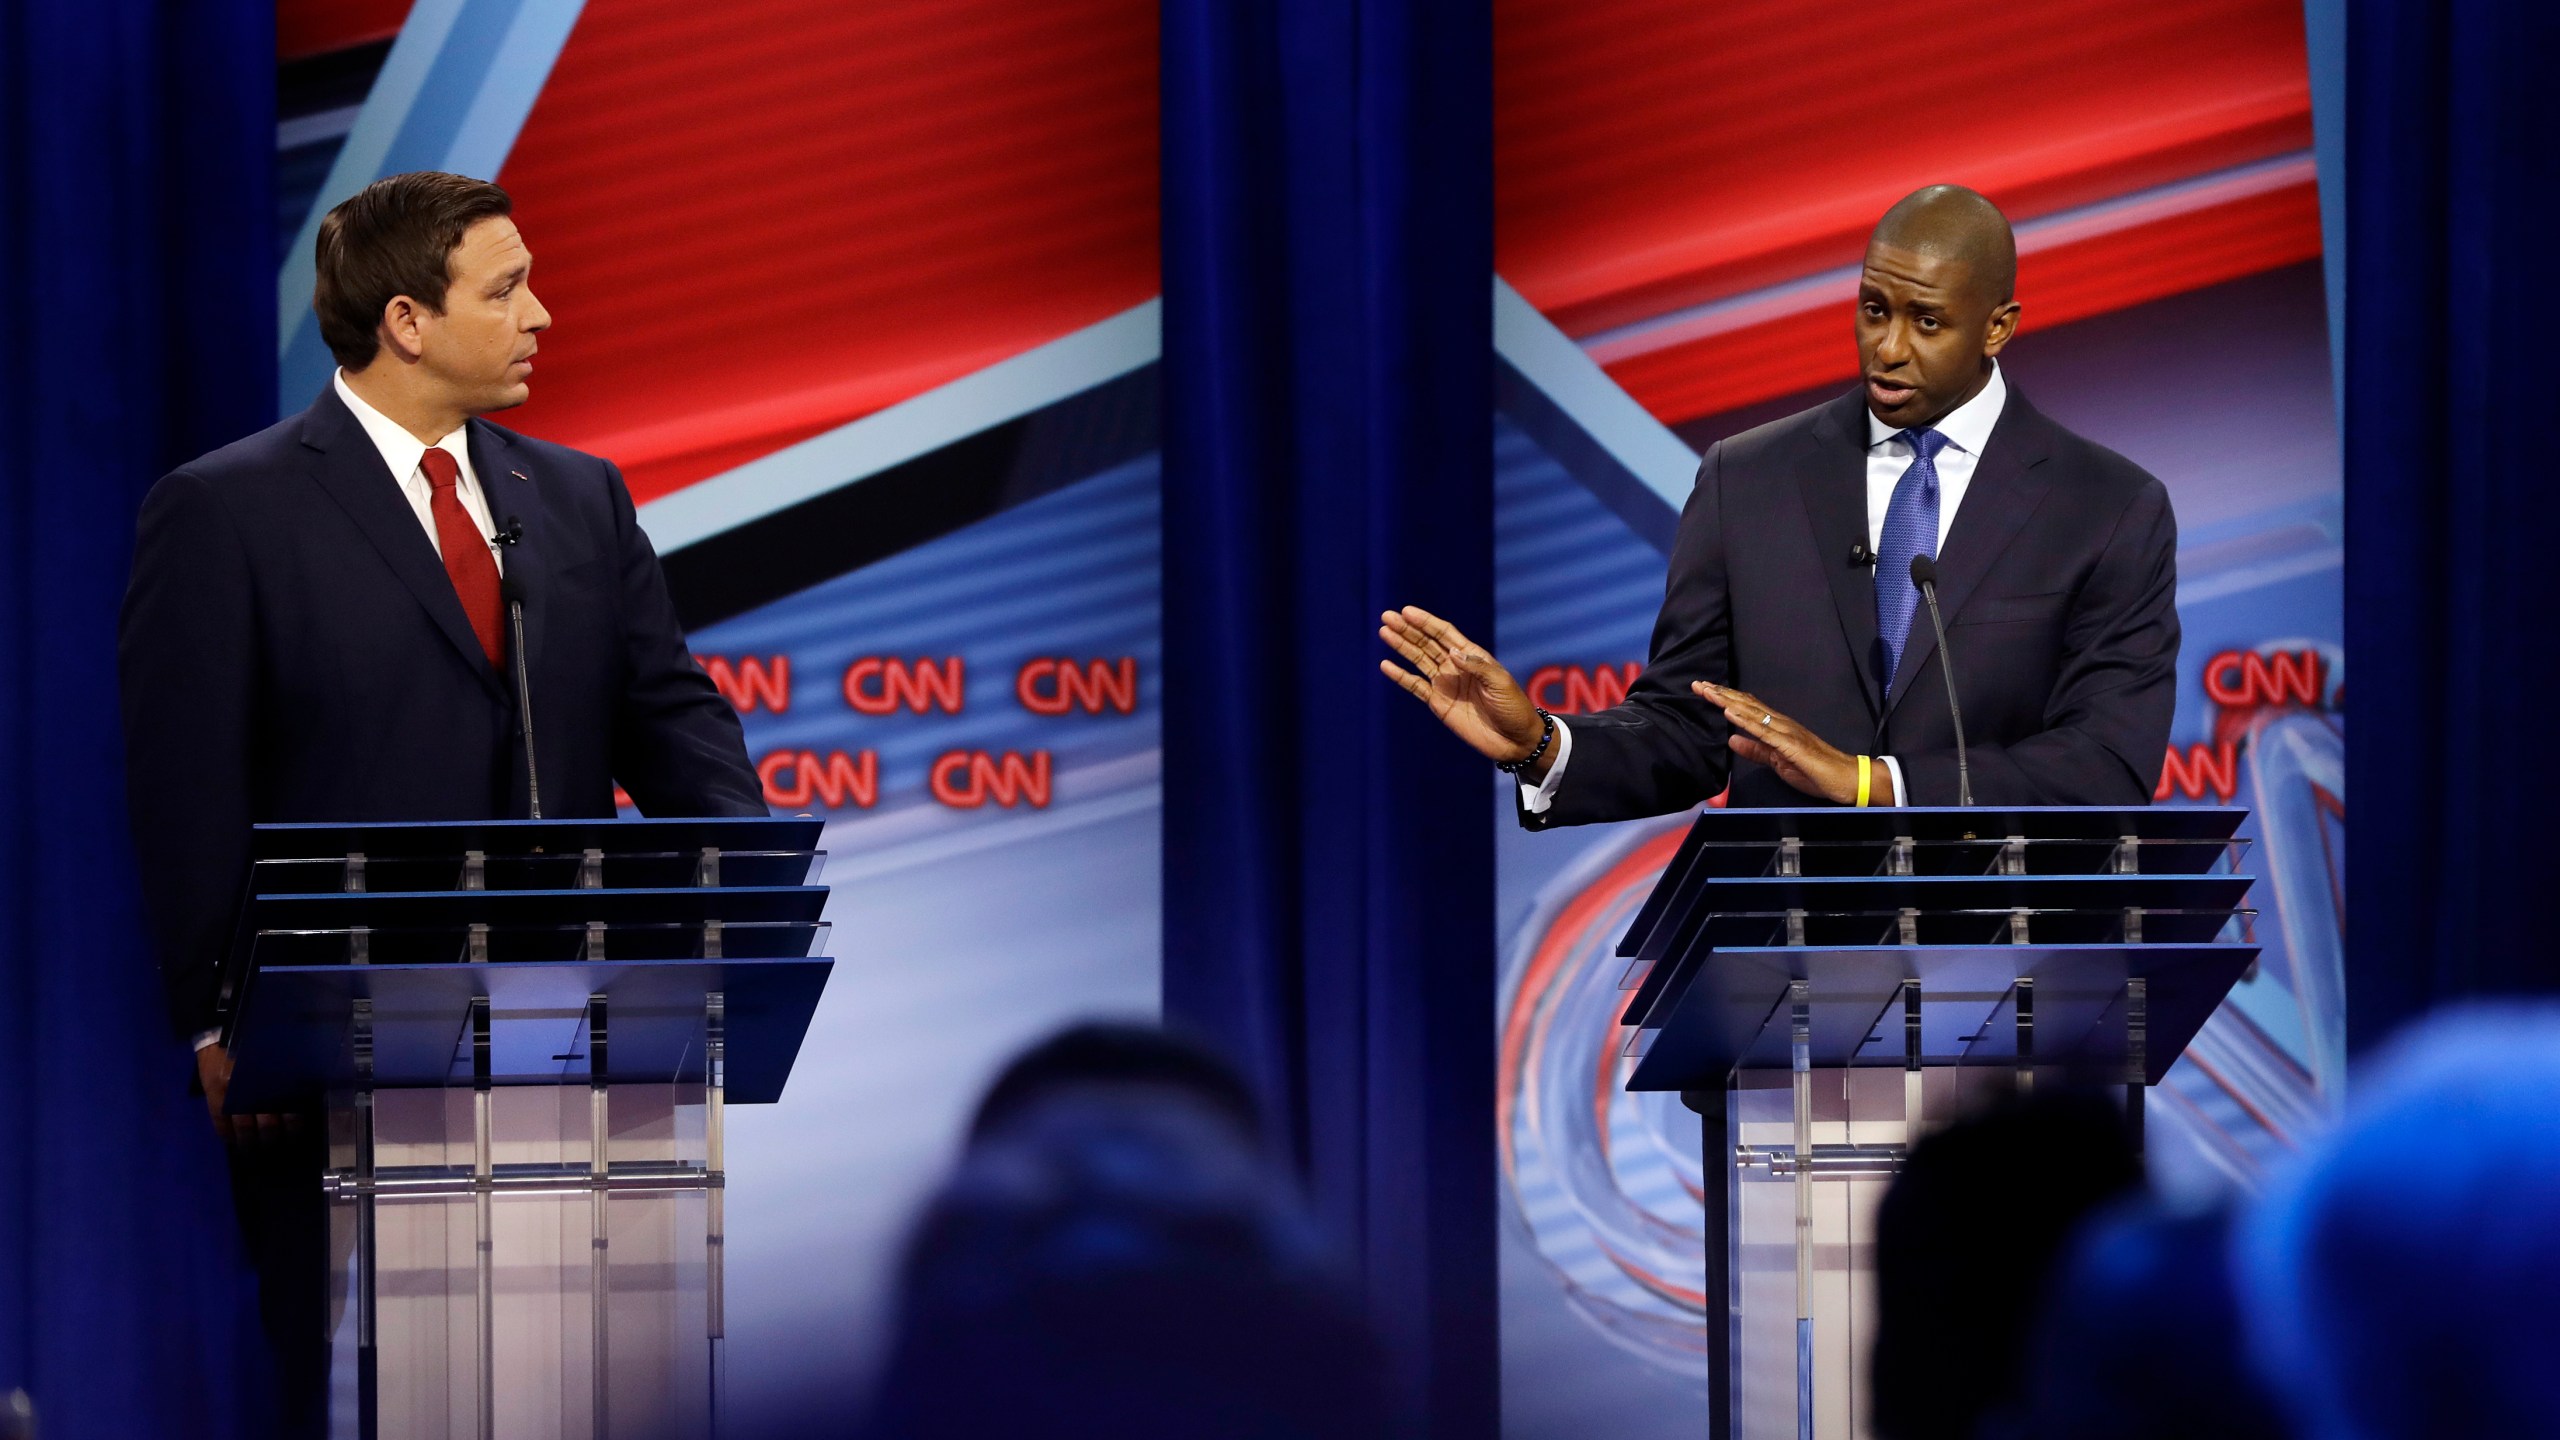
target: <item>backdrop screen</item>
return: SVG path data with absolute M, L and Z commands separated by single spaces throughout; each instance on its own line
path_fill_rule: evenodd
M 618 461 L 668 569 L 700 658 L 740 714 L 771 805 L 824 818 L 838 970 L 783 1101 L 733 1118 L 729 1333 L 735 1421 L 850 1403 L 874 1357 L 897 1242 L 993 1065 L 1071 1015 L 1156 1012 L 1159 992 L 1159 506 L 1156 6 L 1149 0 L 751 0 L 279 0 L 279 370 L 290 409 L 319 394 L 330 368 L 308 313 L 311 237 L 324 208 L 380 175 L 432 167 L 494 177 L 512 192 L 554 325 L 534 401 L 502 422 Z M 1854 375 L 1849 302 L 1865 231 L 1893 198 L 1931 180 L 1973 184 L 2018 222 L 2025 329 L 2004 360 L 2011 383 L 2058 419 L 2163 478 L 2180 519 L 2181 698 L 2158 798 L 2249 807 L 2265 961 L 2169 1074 L 2151 1135 L 2155 1170 L 2178 1186 L 2242 1185 L 2334 1098 L 2340 1060 L 2339 893 L 2344 837 L 2339 471 L 2300 7 L 2287 0 L 1940 4 L 1879 69 L 1865 12 L 1811 3 L 1666 7 L 1643 0 L 1499 0 L 1495 11 L 1498 646 L 1543 704 L 1565 714 L 1612 704 L 1641 663 L 1690 466 L 1715 439 L 1829 398 Z M 1499 1129 L 1505 1430 L 1519 1436 L 1693 1434 L 1703 1397 L 1697 1130 L 1676 1103 L 1621 1093 L 1609 950 L 1682 821 L 1526 835 L 1499 792 Z
M 781 1103 L 731 1112 L 727 1315 L 731 1423 L 746 1434 L 785 1414 L 848 1413 L 877 1350 L 897 1249 L 996 1064 L 1072 1016 L 1156 1013 L 1159 1003 L 1156 44 L 1152 1 L 772 0 L 708 7 L 679 0 L 289 0 L 279 4 L 281 364 L 287 406 L 308 405 L 330 374 L 308 314 L 311 233 L 326 206 L 380 175 L 427 167 L 493 177 L 510 191 L 553 325 L 534 401 L 498 421 L 620 463 L 670 577 L 699 658 L 739 713 L 772 809 L 824 818 L 836 971 Z
M 1856 380 L 1851 300 L 1866 232 L 1891 201 L 1928 182 L 1964 182 L 2003 205 L 2020 235 L 2023 330 L 2002 360 L 2009 383 L 2066 426 L 2133 459 L 2167 483 L 2180 524 L 2181 695 L 2157 799 L 2248 807 L 2262 963 L 2173 1068 L 2150 1114 L 2153 1171 L 2172 1188 L 2243 1186 L 2334 1100 L 2342 1057 L 2339 888 L 2344 862 L 2341 489 L 2301 8 L 2287 0 L 2210 0 L 2135 9 L 2102 0 L 1944 4 L 1892 38 L 1892 64 L 1879 67 L 1870 13 L 1813 3 L 1666 7 L 1629 0 L 1504 0 L 1495 9 L 1500 406 L 1494 423 L 1499 651 L 1559 714 L 1612 704 L 1642 665 L 1688 465 L 1713 441 L 1830 399 Z M 1501 796 L 1499 1097 L 1505 1431 L 1517 1437 L 1696 1434 L 1705 1410 L 1699 1128 L 1673 1096 L 1623 1094 L 1615 941 L 1685 827 L 1685 819 L 1530 835 L 1511 825 Z

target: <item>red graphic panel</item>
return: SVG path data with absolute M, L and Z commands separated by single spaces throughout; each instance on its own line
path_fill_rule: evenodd
M 294 60 L 395 38 L 407 17 L 412 0 L 276 0 L 277 55 L 280 60 Z
M 2021 222 L 2309 148 L 2311 123 L 2301 10 L 2296 0 L 2172 0 L 2136 7 L 2109 0 L 1953 0 L 1902 16 L 1862 6 L 1809 6 L 1789 0 L 1499 0 L 1496 33 L 1497 265 L 1518 290 L 1576 339 L 1856 263 L 1875 218 L 1897 197 L 1927 182 L 1956 181 L 1983 190 Z M 2313 188 L 2307 176 L 2273 192 L 2233 196 L 2030 256 L 2020 279 L 2027 326 L 2056 323 L 2307 258 L 2320 250 Z M 1845 303 L 1609 363 L 1613 375 L 1662 419 L 1718 412 L 1855 373 Z
M 2176 215 L 2021 258 L 2019 285 L 2024 326 L 2050 326 L 2316 257 L 2322 249 L 2315 187 L 2308 181 L 2213 209 Z M 1840 303 L 1784 316 L 1762 324 L 1609 364 L 1609 373 L 1652 412 L 1668 421 L 1712 414 L 1856 375 L 1850 303 Z
M 641 502 L 894 403 L 1142 303 L 1158 292 L 1156 7 L 1151 0 L 865 0 L 770 0 L 750 12 L 687 0 L 589 0 L 500 178 L 514 196 L 555 330 L 543 337 L 531 403 L 508 418 L 532 433 L 616 458 Z

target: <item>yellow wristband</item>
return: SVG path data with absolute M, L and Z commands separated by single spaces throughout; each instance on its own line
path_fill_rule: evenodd
M 1870 805 L 1871 793 L 1872 761 L 1870 756 L 1862 754 L 1857 757 L 1858 763 L 1858 783 L 1856 803 L 1858 807 L 1864 808 Z

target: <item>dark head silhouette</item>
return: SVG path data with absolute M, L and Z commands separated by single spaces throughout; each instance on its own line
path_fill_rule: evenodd
M 1383 1440 L 1387 1424 L 1385 1357 L 1287 1173 L 1255 1141 L 1246 1084 L 1210 1052 L 1141 1027 L 1073 1030 L 1026 1053 L 992 1088 L 956 1170 L 924 1213 L 905 1255 L 895 1343 L 862 1433 L 870 1440 L 1195 1440 Z
M 1247 1140 L 1259 1138 L 1260 1110 L 1250 1087 L 1231 1065 L 1204 1043 L 1184 1033 L 1154 1025 L 1111 1021 L 1088 1021 L 1065 1028 L 1014 1058 L 990 1085 L 969 1127 L 973 1142 L 1021 1112 L 1062 1092 L 1095 1089 L 1136 1089 L 1187 1096 L 1233 1123 Z
M 2040 1297 L 2073 1229 L 2085 1216 L 2139 1186 L 2142 1168 L 2111 1097 L 2087 1091 L 2041 1088 L 2029 1097 L 2009 1098 L 1926 1137 L 1913 1151 L 1879 1207 L 1876 1225 L 1877 1327 L 1873 1355 L 1873 1428 L 1887 1440 L 1971 1440 L 2015 1422 L 2027 1343 Z

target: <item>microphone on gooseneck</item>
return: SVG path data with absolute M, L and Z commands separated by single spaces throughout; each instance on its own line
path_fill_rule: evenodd
M 1959 805 L 1968 807 L 1972 805 L 1964 728 L 1962 722 L 1951 655 L 1936 592 L 1937 570 L 1932 555 L 1914 554 L 1910 567 L 1911 578 L 1927 604 L 1938 644 L 1940 663 L 1954 729 L 1959 781 Z
M 521 584 L 513 573 L 505 573 L 500 578 L 500 594 L 509 614 L 513 666 L 528 781 L 529 818 L 540 820 L 543 814 L 540 799 L 524 623 L 524 594 Z M 516 537 L 505 542 L 511 546 L 521 538 L 521 525 L 511 516 L 507 527 Z

